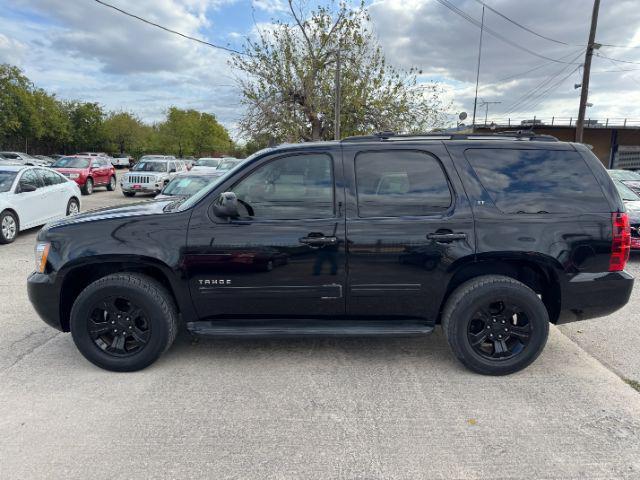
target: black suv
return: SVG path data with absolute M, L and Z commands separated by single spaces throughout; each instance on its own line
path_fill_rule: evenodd
M 535 135 L 491 136 L 404 136 L 383 134 L 331 142 L 288 145 L 259 152 L 188 200 L 147 202 L 85 213 L 47 225 L 39 234 L 36 249 L 37 270 L 28 279 L 29 298 L 44 321 L 58 329 L 71 332 L 78 349 L 89 361 L 109 370 L 126 371 L 141 369 L 152 363 L 172 344 L 181 323 L 193 334 L 245 336 L 272 335 L 427 335 L 440 323 L 455 355 L 465 366 L 484 374 L 507 374 L 526 367 L 543 351 L 550 324 L 603 316 L 623 307 L 629 299 L 634 279 L 624 271 L 630 244 L 628 218 L 614 184 L 597 158 L 584 146 Z

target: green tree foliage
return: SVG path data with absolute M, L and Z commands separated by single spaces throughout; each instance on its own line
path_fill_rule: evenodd
M 248 40 L 245 46 L 246 55 L 235 55 L 231 62 L 241 73 L 239 82 L 247 112 L 241 123 L 242 130 L 252 138 L 268 135 L 279 141 L 290 141 L 332 139 L 334 135 L 336 64 L 340 58 L 341 104 L 341 132 L 343 136 L 389 130 L 405 132 L 425 131 L 444 122 L 444 107 L 436 84 L 417 84 L 418 70 L 400 71 L 389 66 L 370 28 L 369 17 L 363 3 L 356 10 L 345 4 L 321 6 L 308 14 L 289 0 L 289 22 L 277 20 L 269 31 L 261 31 L 258 40 Z
M 112 153 L 126 153 L 137 156 L 147 153 L 172 153 L 180 156 L 212 154 L 226 154 L 236 148 L 227 131 L 216 119 L 214 115 L 193 110 L 183 110 L 173 107 L 168 109 L 166 119 L 154 125 L 147 125 L 130 112 L 107 112 L 97 103 L 77 101 L 61 101 L 53 95 L 35 87 L 23 73 L 16 67 L 0 63 L 0 149 L 24 151 L 28 149 L 30 153 L 75 153 L 79 151 L 104 151 Z

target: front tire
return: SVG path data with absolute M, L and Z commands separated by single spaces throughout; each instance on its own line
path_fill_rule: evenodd
M 523 369 L 532 363 L 540 355 L 547 341 L 549 328 L 549 317 L 545 306 L 533 290 L 513 278 L 495 275 L 474 278 L 463 284 L 454 291 L 446 303 L 442 318 L 442 326 L 453 353 L 466 367 L 476 372 L 487 375 L 506 375 Z
M 17 216 L 12 212 L 7 210 L 0 213 L 0 244 L 8 244 L 13 242 L 16 238 L 19 231 L 19 222 Z
M 174 302 L 169 292 L 158 281 L 144 275 L 123 273 L 109 275 L 94 282 L 82 291 L 72 307 L 70 325 L 74 342 L 85 358 L 99 367 L 113 371 L 136 371 L 147 367 L 169 348 L 175 339 L 178 328 L 178 313 Z
M 116 178 L 115 176 L 111 176 L 109 183 L 107 185 L 107 190 L 110 191 L 114 191 L 116 188 Z
M 82 193 L 86 195 L 91 195 L 93 192 L 94 188 L 94 184 L 92 178 L 87 178 L 85 184 L 82 188 Z
M 75 198 L 71 198 L 68 203 L 66 213 L 67 216 L 77 215 L 80 211 L 79 201 Z

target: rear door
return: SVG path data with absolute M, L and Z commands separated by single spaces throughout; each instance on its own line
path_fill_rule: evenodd
M 450 158 L 442 143 L 412 146 L 391 144 L 362 146 L 345 144 L 344 156 L 347 181 L 347 226 L 349 274 L 347 289 L 347 313 L 354 317 L 424 318 L 428 321 L 435 321 L 452 270 L 460 259 L 474 254 L 474 228 L 470 206 Z
M 67 201 L 67 190 L 62 182 L 67 182 L 55 172 L 38 167 L 37 172 L 41 179 L 43 184 L 42 192 L 47 198 L 49 218 L 59 218 L 66 215 Z

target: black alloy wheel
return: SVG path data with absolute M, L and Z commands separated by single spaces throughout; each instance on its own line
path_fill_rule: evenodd
M 131 356 L 144 348 L 149 341 L 151 333 L 151 325 L 145 312 L 129 298 L 121 295 L 105 298 L 93 306 L 87 325 L 89 335 L 97 347 L 104 352 L 117 357 Z
M 531 325 L 523 308 L 513 303 L 497 300 L 488 303 L 477 310 L 468 324 L 467 331 L 467 337 L 470 344 L 476 353 L 485 358 L 494 360 L 510 358 L 522 352 L 531 339 Z

